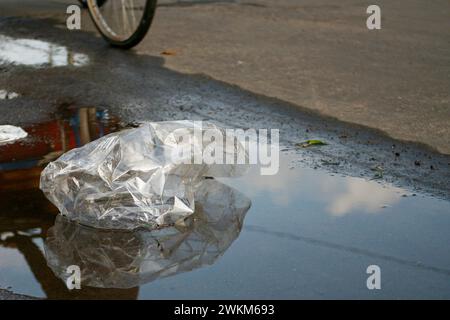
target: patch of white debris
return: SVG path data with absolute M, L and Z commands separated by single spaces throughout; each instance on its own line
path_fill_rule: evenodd
M 8 92 L 7 90 L 1 89 L 0 90 L 0 100 L 9 100 L 14 99 L 20 96 L 19 95 L 19 94 L 15 92 Z
M 24 138 L 28 136 L 28 133 L 21 128 L 16 126 L 8 125 L 0 125 L 0 146 L 3 145 L 15 142 L 16 141 Z

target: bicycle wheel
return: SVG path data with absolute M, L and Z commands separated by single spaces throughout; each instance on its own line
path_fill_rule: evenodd
M 102 35 L 111 45 L 122 48 L 128 49 L 138 44 L 145 36 L 151 25 L 155 13 L 157 0 L 87 0 L 87 4 L 89 9 L 90 14 L 97 28 Z

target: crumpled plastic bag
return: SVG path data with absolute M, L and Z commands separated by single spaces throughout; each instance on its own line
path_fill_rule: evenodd
M 197 134 L 209 130 L 216 130 L 226 138 L 226 131 L 210 123 L 187 121 L 169 121 L 167 122 L 147 122 L 138 127 L 110 134 L 87 144 L 80 148 L 70 150 L 55 161 L 48 164 L 41 174 L 40 187 L 49 200 L 60 210 L 61 214 L 79 223 L 98 228 L 131 230 L 141 227 L 152 228 L 169 225 L 194 213 L 194 194 L 196 186 L 203 177 L 226 177 L 239 176 L 245 172 L 246 165 L 205 164 L 204 162 L 193 164 L 196 156 L 200 156 L 210 147 L 211 141 L 206 142 Z M 244 153 L 248 157 L 245 149 L 238 140 L 223 138 L 227 144 L 223 149 L 223 160 L 227 153 Z M 187 149 L 193 152 L 183 152 Z
M 76 265 L 80 267 L 82 289 L 86 286 L 102 288 L 132 288 L 152 281 L 212 264 L 221 256 L 239 235 L 245 216 L 251 205 L 250 200 L 238 191 L 215 180 L 207 179 L 198 184 L 195 194 L 197 205 L 195 213 L 180 223 L 171 227 L 153 230 L 140 229 L 135 231 L 101 230 L 83 226 L 64 217 L 57 217 L 55 224 L 48 232 L 44 247 L 47 263 L 54 273 L 65 282 L 72 275 L 66 271 L 69 266 Z

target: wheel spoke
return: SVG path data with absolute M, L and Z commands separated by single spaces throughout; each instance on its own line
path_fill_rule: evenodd
M 116 38 L 126 38 L 131 36 L 137 29 L 144 13 L 146 0 L 108 0 L 101 4 L 103 5 L 98 5 L 96 9 L 103 20 L 101 24 L 105 27 L 104 29 Z
M 110 40 L 116 42 L 124 42 L 131 38 L 139 29 L 145 13 L 149 18 L 149 14 L 144 12 L 148 9 L 151 13 L 150 17 L 151 17 L 155 8 L 156 0 L 88 0 L 93 19 L 101 32 Z M 151 22 L 151 18 L 147 21 Z M 147 7 L 147 2 L 150 5 Z

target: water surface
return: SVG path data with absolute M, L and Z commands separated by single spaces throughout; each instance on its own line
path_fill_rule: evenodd
M 104 111 L 87 109 L 72 113 L 68 119 L 47 125 L 50 131 L 34 127 L 45 136 L 52 132 L 52 137 L 60 143 L 40 142 L 40 149 L 34 148 L 34 158 L 29 155 L 13 159 L 2 158 L 0 181 L 0 288 L 8 287 L 15 292 L 41 297 L 65 298 L 194 299 L 221 299 L 382 298 L 450 298 L 450 256 L 448 248 L 450 243 L 450 203 L 378 182 L 336 175 L 328 172 L 296 166 L 297 153 L 290 151 L 282 152 L 280 170 L 276 176 L 261 176 L 258 168 L 252 168 L 245 177 L 218 180 L 238 191 L 251 201 L 251 207 L 246 213 L 241 231 L 233 229 L 233 236 L 218 256 L 206 263 L 198 263 L 189 267 L 160 272 L 161 268 L 180 254 L 179 248 L 187 248 L 183 238 L 176 236 L 177 245 L 153 261 L 146 261 L 146 272 L 157 270 L 138 287 L 120 289 L 84 288 L 76 292 L 65 289 L 64 284 L 47 265 L 44 253 L 44 243 L 48 230 L 53 227 L 56 211 L 37 188 L 37 179 L 43 164 L 60 154 L 61 148 L 70 148 L 84 143 L 116 128 L 116 122 Z M 381 269 L 381 290 L 368 290 L 366 286 L 366 270 L 369 265 L 378 265 Z M 123 249 L 119 241 L 114 241 L 110 251 Z M 231 202 L 222 203 L 218 197 L 217 207 L 227 207 Z M 95 230 L 91 230 L 95 237 L 101 239 Z M 141 255 L 135 254 L 130 258 L 138 259 Z M 219 237 L 226 237 L 226 232 Z

